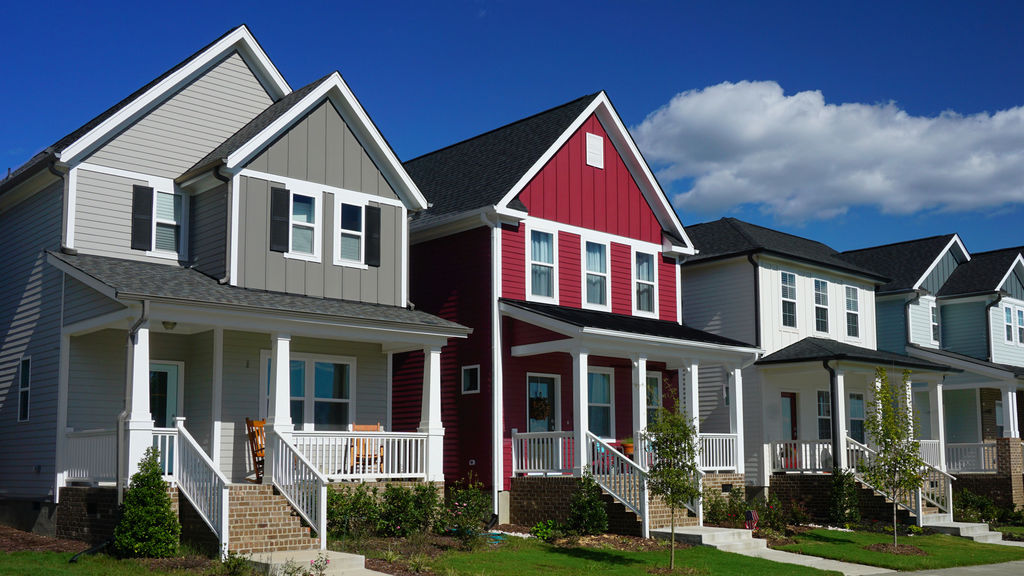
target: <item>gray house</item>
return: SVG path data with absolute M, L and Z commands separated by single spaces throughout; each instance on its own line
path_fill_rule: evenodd
M 221 550 L 255 551 L 323 545 L 326 483 L 337 480 L 394 479 L 443 482 L 439 357 L 450 337 L 465 338 L 469 329 L 408 307 L 408 223 L 410 214 L 427 208 L 425 200 L 338 72 L 292 90 L 244 25 L 229 32 L 28 161 L 0 183 L 0 293 L 0 513 L 6 521 L 71 536 L 74 517 L 84 489 L 101 501 L 122 488 L 148 447 L 159 447 L 165 476 L 176 487 L 183 518 L 188 507 L 216 537 Z M 313 541 L 299 524 L 254 534 L 242 518 L 244 507 L 278 500 L 287 517 L 293 508 L 321 538 Z M 266 420 L 266 467 L 259 485 L 246 436 L 245 419 Z M 424 360 L 415 378 L 394 378 L 395 353 L 422 353 Z M 80 520 L 99 516 L 94 501 Z

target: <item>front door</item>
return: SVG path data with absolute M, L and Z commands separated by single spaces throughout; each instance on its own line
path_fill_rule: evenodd
M 556 409 L 556 378 L 552 376 L 530 375 L 528 379 L 528 432 L 548 432 L 557 430 Z
M 174 420 L 178 413 L 178 399 L 180 386 L 181 366 L 174 364 L 152 363 L 150 371 L 150 410 L 154 420 L 154 426 L 158 428 L 165 428 L 174 427 Z

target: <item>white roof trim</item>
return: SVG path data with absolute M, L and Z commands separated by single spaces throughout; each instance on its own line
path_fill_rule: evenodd
M 694 245 L 685 232 L 677 214 L 660 186 L 605 92 L 602 91 L 570 125 L 538 160 L 506 194 L 497 205 L 499 210 L 506 209 L 511 202 L 539 172 L 591 115 L 596 113 L 616 149 L 621 155 L 624 149 L 623 160 L 630 171 L 635 176 L 642 193 L 650 203 L 662 227 L 669 229 L 685 241 L 686 249 L 677 251 L 682 254 L 695 254 Z
M 931 273 L 942 259 L 945 254 L 955 245 L 958 246 L 964 255 L 967 261 L 970 261 L 971 257 L 969 253 L 960 239 L 958 234 L 954 234 L 951 240 L 937 256 L 923 274 L 915 283 L 911 289 L 918 290 L 925 280 Z
M 428 206 L 427 201 L 406 171 L 391 148 L 384 139 L 339 73 L 335 72 L 301 100 L 236 151 L 230 154 L 225 161 L 227 172 L 237 171 L 260 152 L 266 145 L 291 128 L 293 124 L 316 106 L 325 98 L 329 98 L 340 110 L 342 114 L 355 120 L 351 128 L 362 145 L 368 147 L 370 153 L 375 152 L 384 159 L 383 173 L 410 210 L 425 210 Z
M 1024 267 L 1024 258 L 1019 252 L 1016 258 L 995 288 L 997 290 L 1001 289 L 1005 284 L 1013 270 L 1015 266 L 1019 265 Z
M 237 50 L 245 57 L 256 62 L 264 80 L 264 87 L 270 91 L 273 99 L 277 100 L 291 92 L 291 88 L 252 35 L 248 28 L 243 25 L 224 37 L 184 66 L 168 76 L 123 108 L 102 122 L 62 151 L 59 160 L 67 163 L 91 151 L 108 136 L 150 110 L 152 106 L 160 101 L 231 51 Z

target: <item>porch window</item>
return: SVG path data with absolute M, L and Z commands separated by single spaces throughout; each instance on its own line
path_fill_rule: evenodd
M 178 253 L 181 245 L 182 205 L 182 195 L 158 191 L 156 195 L 154 226 L 154 250 Z
M 859 338 L 859 307 L 858 288 L 851 286 L 845 287 L 846 299 L 846 313 L 847 335 L 852 338 Z
M 531 260 L 531 269 L 530 292 L 532 296 L 548 299 L 554 299 L 555 274 L 554 235 L 550 233 L 537 230 L 532 230 L 531 235 L 531 244 L 530 248 Z
M 795 274 L 786 272 L 781 272 L 781 279 L 782 319 L 783 326 L 796 328 L 797 324 L 797 320 L 796 299 L 797 295 Z
M 31 370 L 31 362 L 30 358 L 26 357 L 20 361 L 18 368 L 18 389 L 19 393 L 18 400 L 18 422 L 29 421 Z
M 865 443 L 865 433 L 864 424 L 865 410 L 864 395 L 860 393 L 849 393 L 849 436 L 860 443 Z
M 647 422 L 651 424 L 657 417 L 658 412 L 662 405 L 662 397 L 661 374 L 648 372 L 646 377 L 647 391 Z
M 347 364 L 341 364 L 322 362 L 317 362 L 313 365 L 315 370 L 314 393 L 314 427 L 318 430 L 343 430 L 352 421 L 350 408 L 351 398 L 350 372 L 352 368 Z
M 814 285 L 815 307 L 815 328 L 817 332 L 827 333 L 829 329 L 828 324 L 828 282 L 822 280 L 814 279 Z
M 939 317 L 937 307 L 934 303 L 930 306 L 931 326 L 931 338 L 933 343 L 938 344 L 940 341 L 941 329 L 940 331 Z
M 589 402 L 588 406 L 589 422 L 589 431 L 599 437 L 604 438 L 614 438 L 613 383 L 613 374 L 610 369 L 606 371 L 589 371 L 588 376 L 588 390 Z
M 587 241 L 585 245 L 585 265 L 586 269 L 585 282 L 586 304 L 598 307 L 608 307 L 608 290 L 609 286 L 608 277 L 608 245 Z
M 1005 337 L 1006 341 L 1012 343 L 1014 340 L 1013 313 L 1011 307 L 1007 306 L 1004 309 Z
M 635 266 L 634 270 L 635 276 L 635 312 L 648 313 L 653 314 L 655 311 L 655 255 L 641 252 L 636 252 L 635 257 Z
M 828 440 L 832 438 L 831 405 L 830 391 L 817 391 L 817 411 L 818 433 L 818 439 L 824 440 Z
M 354 358 L 313 355 L 293 355 L 289 363 L 289 400 L 291 421 L 297 430 L 339 431 L 346 430 L 349 424 L 353 422 L 355 407 L 354 396 L 356 368 Z M 272 360 L 268 350 L 262 353 L 266 367 L 262 418 L 266 418 L 272 408 L 270 404 L 270 383 L 272 376 Z
M 471 366 L 466 366 L 462 367 L 461 375 L 462 377 L 461 381 L 462 391 L 463 394 L 471 394 L 480 392 L 480 380 L 479 382 L 480 369 L 480 365 L 475 365 Z
M 342 261 L 362 263 L 363 245 L 363 206 L 341 203 L 340 208 L 340 232 L 339 255 Z
M 1004 427 L 1003 404 L 1003 400 L 996 400 L 994 404 L 996 431 L 996 437 L 1000 438 L 1004 437 Z

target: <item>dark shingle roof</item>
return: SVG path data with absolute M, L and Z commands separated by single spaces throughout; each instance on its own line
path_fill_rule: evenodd
M 878 280 L 887 280 L 886 277 L 875 271 L 842 259 L 835 250 L 822 243 L 732 218 L 723 218 L 716 221 L 687 226 L 686 231 L 698 251 L 697 255 L 688 258 L 684 265 L 756 253 L 769 253 L 821 266 L 840 270 Z
M 320 298 L 248 289 L 220 284 L 215 280 L 191 268 L 84 254 L 74 255 L 50 251 L 50 257 L 76 269 L 114 290 L 118 297 L 142 297 L 155 300 L 177 301 L 203 305 L 238 307 L 266 312 L 312 314 L 348 319 L 390 323 L 437 331 L 443 334 L 461 334 L 469 332 L 468 328 L 424 312 L 399 307 L 328 298 Z
M 861 362 L 883 366 L 891 366 L 932 371 L 956 372 L 960 370 L 903 355 L 864 348 L 828 339 L 807 337 L 758 360 L 755 364 L 762 365 L 808 362 L 831 360 L 841 360 Z
M 999 289 L 1000 282 L 1009 270 L 1017 256 L 1022 253 L 1023 246 L 973 254 L 971 260 L 962 264 L 957 267 L 939 291 L 936 296 L 959 296 L 982 293 L 990 293 Z
M 269 125 L 289 111 L 307 95 L 333 75 L 331 73 L 301 88 L 290 93 L 268 107 L 184 173 L 186 175 L 195 173 L 217 162 L 225 159 L 232 153 L 242 147 Z
M 6 178 L 0 182 L 0 194 L 25 179 L 43 166 L 67 147 L 71 145 L 94 128 L 130 104 L 153 87 L 178 70 L 187 65 L 216 43 L 240 28 L 245 27 L 244 23 L 229 30 L 211 42 L 148 83 L 72 132 L 66 135 L 53 144 L 37 154 L 15 170 Z
M 956 360 L 983 367 L 1006 371 L 1011 373 L 1017 378 L 1024 378 L 1024 367 L 993 363 L 973 357 L 946 350 L 927 348 L 914 344 L 908 344 L 906 347 L 928 353 L 946 357 L 952 360 Z
M 944 235 L 843 252 L 840 257 L 862 267 L 874 270 L 891 278 L 890 282 L 878 288 L 878 293 L 889 293 L 913 290 L 914 286 L 953 238 L 954 234 Z
M 572 123 L 600 93 L 595 93 L 408 161 L 403 165 L 431 205 L 430 209 L 419 214 L 416 218 L 425 222 L 443 216 L 496 205 L 568 128 Z M 526 210 L 520 203 L 518 208 Z
M 757 348 L 750 344 L 706 332 L 678 323 L 656 319 L 643 318 L 606 312 L 570 308 L 556 305 L 522 301 L 501 298 L 502 303 L 579 327 L 587 327 L 688 341 L 749 348 Z

